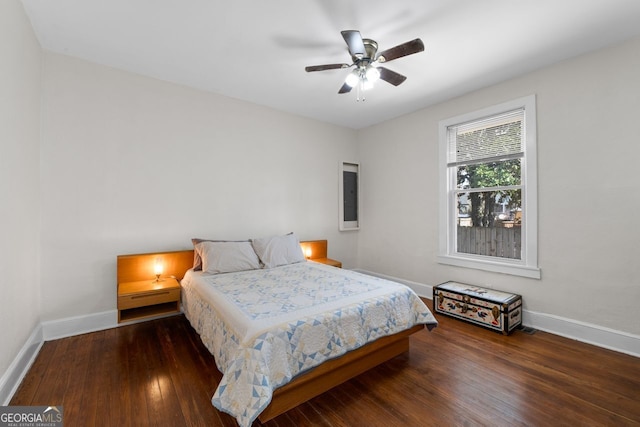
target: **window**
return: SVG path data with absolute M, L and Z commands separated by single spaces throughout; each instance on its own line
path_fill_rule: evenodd
M 440 233 L 439 262 L 454 265 L 535 278 L 541 278 L 537 263 L 537 187 L 535 95 L 523 98 L 446 120 L 440 121 Z

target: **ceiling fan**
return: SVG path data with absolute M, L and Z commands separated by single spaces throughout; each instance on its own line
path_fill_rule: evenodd
M 378 65 L 401 57 L 424 51 L 424 43 L 418 38 L 383 51 L 377 54 L 378 45 L 376 41 L 362 37 L 358 30 L 346 30 L 341 33 L 348 47 L 353 63 L 349 64 L 344 63 L 309 66 L 305 67 L 306 72 L 310 72 L 355 67 L 346 78 L 345 82 L 338 92 L 339 94 L 348 93 L 355 87 L 358 92 L 358 101 L 360 97 L 360 91 L 369 89 L 376 80 L 381 79 L 395 86 L 399 85 L 406 80 L 405 76 L 389 69 Z

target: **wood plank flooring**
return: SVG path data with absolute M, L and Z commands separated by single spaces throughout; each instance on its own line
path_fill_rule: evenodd
M 264 427 L 291 426 L 611 426 L 640 425 L 640 359 L 541 332 L 530 335 L 518 330 L 508 337 L 443 316 L 437 316 L 441 324 L 431 332 L 425 331 L 412 335 L 410 352 L 369 371 L 266 423 Z M 221 377 L 211 356 L 185 318 L 181 315 L 48 342 L 44 344 L 35 362 L 11 401 L 11 405 L 63 405 L 65 426 L 236 426 L 232 416 L 217 411 L 209 401 Z

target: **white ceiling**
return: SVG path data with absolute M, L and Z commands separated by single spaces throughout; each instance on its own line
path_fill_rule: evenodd
M 40 43 L 45 49 L 121 69 L 248 101 L 319 120 L 357 129 L 399 116 L 579 54 L 611 45 L 640 34 L 640 0 L 244 0 L 22 0 Z M 310 65 L 351 62 L 340 30 L 358 29 L 364 37 L 376 40 L 381 51 L 418 37 L 425 43 L 425 52 L 397 59 L 384 66 L 409 77 L 401 86 L 394 87 L 382 81 L 366 94 L 366 101 L 357 102 L 355 93 L 337 95 L 348 69 L 306 73 L 303 67 Z

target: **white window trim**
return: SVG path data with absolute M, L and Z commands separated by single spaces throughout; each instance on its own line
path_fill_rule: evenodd
M 356 162 L 340 162 L 339 175 L 339 231 L 355 231 L 360 229 L 361 206 L 360 177 L 360 164 Z M 344 171 L 356 172 L 357 176 L 357 221 L 344 221 Z
M 540 279 L 541 272 L 538 266 L 537 233 L 537 178 L 536 99 L 534 94 L 497 105 L 443 120 L 439 122 L 439 170 L 440 174 L 439 209 L 439 246 L 438 263 Z M 453 228 L 454 223 L 455 201 L 449 194 L 449 180 L 447 162 L 447 127 L 514 110 L 519 108 L 524 108 L 525 138 L 525 152 L 522 181 L 523 185 L 523 228 L 522 239 L 523 257 L 519 260 L 515 260 L 468 254 L 456 253 Z

